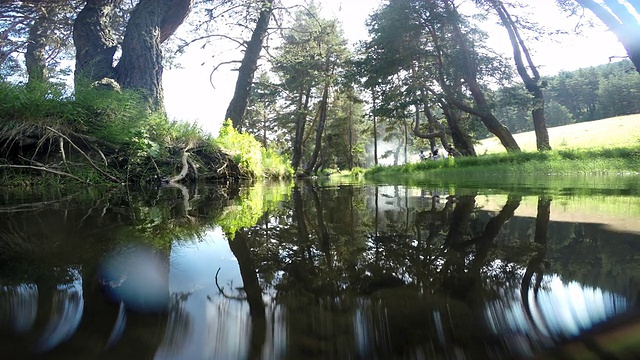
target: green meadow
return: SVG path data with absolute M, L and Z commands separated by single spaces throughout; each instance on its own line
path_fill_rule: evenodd
M 451 158 L 439 161 L 425 161 L 396 166 L 379 166 L 368 170 L 365 175 L 370 178 L 402 175 L 405 174 L 431 176 L 470 176 L 491 174 L 508 175 L 538 174 L 551 175 L 572 175 L 637 174 L 640 168 L 640 114 L 637 114 L 550 128 L 548 128 L 552 151 L 536 152 L 534 131 L 513 135 L 523 151 L 507 153 L 496 138 L 482 139 L 476 147 L 478 157 Z
M 548 132 L 552 148 L 556 150 L 577 149 L 597 149 L 623 147 L 634 147 L 640 145 L 640 114 L 635 114 L 567 125 L 549 128 Z M 480 155 L 485 154 L 502 153 L 506 151 L 497 138 L 491 137 L 480 141 L 476 148 L 476 152 Z M 536 141 L 534 132 L 530 131 L 513 135 L 523 151 L 536 151 Z

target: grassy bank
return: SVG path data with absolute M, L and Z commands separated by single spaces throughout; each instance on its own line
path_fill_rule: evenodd
M 569 125 L 554 127 L 548 129 L 551 147 L 556 150 L 583 149 L 600 149 L 618 147 L 632 147 L 640 144 L 640 114 L 634 114 L 593 121 L 583 122 Z M 505 152 L 504 148 L 496 137 L 481 140 L 475 147 L 479 155 Z M 523 151 L 531 152 L 536 151 L 536 139 L 533 131 L 514 134 L 514 137 Z
M 95 184 L 168 183 L 259 178 L 277 178 L 293 176 L 286 157 L 264 149 L 251 135 L 238 133 L 227 122 L 218 137 L 213 137 L 200 129 L 197 125 L 185 122 L 168 120 L 162 113 L 153 113 L 135 92 L 96 89 L 72 96 L 47 85 L 26 87 L 0 82 L 0 181 L 3 186 L 55 185 L 72 183 L 83 184 Z
M 523 151 L 519 153 L 508 153 L 496 138 L 483 139 L 476 147 L 479 157 L 453 158 L 437 161 L 426 161 L 397 166 L 377 167 L 368 170 L 365 175 L 369 178 L 425 173 L 436 176 L 508 175 L 536 174 L 555 175 L 596 174 L 637 174 L 640 170 L 640 114 L 636 114 L 551 128 L 548 128 L 552 151 L 540 153 L 536 151 L 536 139 L 533 131 L 513 135 Z
M 454 176 L 476 175 L 480 174 L 495 175 L 541 174 L 548 175 L 591 174 L 637 174 L 640 168 L 640 146 L 589 150 L 577 149 L 542 152 L 499 153 L 475 157 L 453 158 L 437 161 L 425 161 L 398 166 L 376 167 L 368 170 L 364 176 L 371 178 L 388 176 L 407 175 L 426 172 L 433 175 Z

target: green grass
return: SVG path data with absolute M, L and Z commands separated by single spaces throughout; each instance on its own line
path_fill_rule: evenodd
M 435 176 L 513 175 L 532 174 L 552 175 L 599 174 L 637 174 L 640 168 L 640 114 L 637 114 L 551 128 L 549 134 L 553 150 L 545 152 L 536 151 L 534 131 L 513 135 L 524 151 L 508 154 L 496 138 L 483 139 L 476 147 L 479 157 L 451 158 L 439 161 L 425 161 L 397 166 L 382 166 L 369 169 L 366 173 L 366 177 L 385 177 L 401 175 L 429 174 Z
M 640 144 L 640 114 L 635 114 L 562 126 L 548 128 L 551 148 L 556 150 L 577 149 L 597 149 L 621 147 L 632 147 Z M 496 137 L 481 140 L 475 148 L 478 155 L 507 152 Z M 536 151 L 535 132 L 531 131 L 513 135 L 523 151 Z
M 176 173 L 175 156 L 181 156 L 183 149 L 197 151 L 207 159 L 219 159 L 215 153 L 223 152 L 231 155 L 240 168 L 243 177 L 251 174 L 258 178 L 290 178 L 293 173 L 286 156 L 264 149 L 250 134 L 236 132 L 230 125 L 222 128 L 220 137 L 214 138 L 203 131 L 197 124 L 183 121 L 169 121 L 163 112 L 152 113 L 137 93 L 130 91 L 87 90 L 74 95 L 68 94 L 49 84 L 39 84 L 27 87 L 0 81 L 0 133 L 1 185 L 45 184 L 69 181 L 101 182 L 105 176 L 83 162 L 65 158 L 71 153 L 84 160 L 77 152 L 95 155 L 94 162 L 104 163 L 119 182 L 123 179 L 149 179 L 165 173 Z M 32 176 L 34 169 L 17 168 L 26 165 L 42 165 L 72 175 L 61 178 L 59 173 L 40 172 L 37 178 Z M 70 149 L 72 143 L 81 145 L 72 147 L 73 151 L 57 151 L 58 147 L 64 150 L 65 145 Z M 19 144 L 30 141 L 35 145 L 28 147 Z

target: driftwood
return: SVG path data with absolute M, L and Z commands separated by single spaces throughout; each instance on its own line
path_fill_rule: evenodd
M 188 173 L 189 169 L 189 162 L 188 160 L 189 154 L 188 150 L 192 147 L 189 144 L 183 151 L 182 157 L 181 160 L 182 164 L 182 168 L 179 174 L 169 179 L 168 182 L 170 184 L 176 184 L 178 183 L 185 178 Z

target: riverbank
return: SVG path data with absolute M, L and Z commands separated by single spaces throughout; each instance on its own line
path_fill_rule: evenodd
M 447 177 L 451 178 L 483 174 L 488 175 L 522 175 L 527 174 L 553 175 L 638 174 L 640 167 L 640 145 L 633 146 L 599 149 L 576 149 L 556 150 L 545 152 L 527 152 L 491 154 L 474 157 L 454 158 L 432 161 L 424 161 L 395 166 L 380 166 L 369 169 L 365 172 L 365 177 L 375 179 L 428 173 L 430 175 Z
M 213 137 L 191 123 L 170 120 L 162 113 L 151 113 L 139 95 L 133 92 L 95 89 L 71 96 L 51 86 L 31 87 L 0 83 L 0 186 L 34 186 L 126 184 L 153 185 L 202 181 L 237 181 L 254 179 L 292 177 L 292 171 L 285 157 L 265 149 L 251 135 L 238 133 L 229 122 L 224 125 L 218 137 Z

